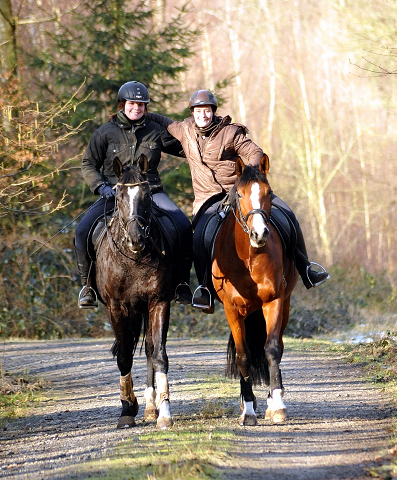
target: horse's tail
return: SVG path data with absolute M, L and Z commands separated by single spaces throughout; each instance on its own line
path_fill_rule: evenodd
M 263 381 L 267 386 L 270 383 L 269 368 L 264 348 L 267 336 L 266 331 L 266 324 L 262 310 L 257 310 L 246 317 L 245 322 L 247 351 L 251 363 L 250 372 L 251 381 L 255 385 L 260 385 Z M 226 376 L 234 378 L 240 377 L 240 372 L 236 363 L 236 348 L 232 334 L 230 334 L 227 350 L 227 359 Z
M 132 356 L 135 352 L 142 332 L 143 336 L 142 341 L 143 343 L 146 335 L 148 323 L 148 313 L 142 313 L 135 322 L 130 322 L 130 331 L 132 346 Z M 116 339 L 110 350 L 113 356 L 116 357 L 118 353 L 118 344 Z

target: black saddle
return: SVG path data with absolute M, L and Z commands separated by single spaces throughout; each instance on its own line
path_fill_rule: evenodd
M 161 233 L 161 238 L 155 239 L 157 240 L 156 245 L 162 252 L 165 252 L 166 244 L 171 252 L 173 259 L 177 258 L 177 253 L 180 249 L 181 241 L 181 235 L 177 225 L 169 214 L 153 204 L 153 216 L 152 218 L 158 227 Z M 88 250 L 93 261 L 95 261 L 96 254 L 101 244 L 106 232 L 106 227 L 110 225 L 117 212 L 117 210 L 110 215 L 104 215 L 97 219 L 92 228 L 88 237 Z
M 295 227 L 292 221 L 286 212 L 282 207 L 272 204 L 270 219 L 271 223 L 277 231 L 282 242 L 284 254 L 288 257 L 293 257 L 297 241 L 297 235 Z M 220 209 L 209 218 L 203 230 L 202 237 L 200 243 L 203 258 L 212 259 L 213 250 L 216 236 L 221 226 L 227 215 L 231 214 L 231 206 L 226 202 L 220 205 Z

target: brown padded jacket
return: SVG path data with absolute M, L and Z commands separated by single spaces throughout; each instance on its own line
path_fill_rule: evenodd
M 167 117 L 158 114 L 148 113 L 149 118 L 163 126 L 168 128 L 168 130 L 182 145 L 191 170 L 192 183 L 194 192 L 193 215 L 195 215 L 206 200 L 213 196 L 223 192 L 228 193 L 236 181 L 235 163 L 238 156 L 251 165 L 258 165 L 263 155 L 263 150 L 247 137 L 248 129 L 242 124 L 232 124 L 230 116 L 223 117 L 217 117 L 219 123 L 207 139 L 204 153 L 201 152 L 198 143 L 198 136 L 195 126 L 194 118 L 190 117 L 181 122 L 171 120 Z

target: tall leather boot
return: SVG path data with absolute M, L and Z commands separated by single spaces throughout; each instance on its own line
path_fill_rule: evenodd
M 179 267 L 179 274 L 180 282 L 175 291 L 175 301 L 178 303 L 192 305 L 192 295 L 193 297 L 192 291 L 189 285 L 190 279 L 190 272 L 192 264 L 191 258 L 183 258 Z
M 79 308 L 86 309 L 92 309 L 98 307 L 98 304 L 95 291 L 88 283 L 88 278 L 90 269 L 91 261 L 86 252 L 78 250 L 75 246 L 75 253 L 78 269 L 80 275 L 82 288 L 79 294 L 78 303 Z
M 309 289 L 317 286 L 323 283 L 330 278 L 328 272 L 320 264 L 313 262 L 309 262 L 304 239 L 300 226 L 299 225 L 295 225 L 296 229 L 297 237 L 297 242 L 294 253 L 295 257 L 296 267 L 301 278 L 306 288 Z M 316 265 L 321 271 L 317 272 L 310 267 Z

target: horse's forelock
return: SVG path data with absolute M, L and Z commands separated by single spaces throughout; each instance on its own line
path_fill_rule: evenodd
M 128 166 L 123 168 L 123 171 L 121 177 L 121 183 L 125 184 L 130 183 L 137 183 L 143 180 L 142 175 L 138 167 L 133 165 L 134 166 Z
M 237 183 L 238 184 L 236 185 L 241 187 L 246 185 L 254 181 L 258 181 L 267 183 L 267 178 L 265 174 L 261 171 L 259 169 L 257 166 L 251 166 L 247 165 L 244 170 Z

